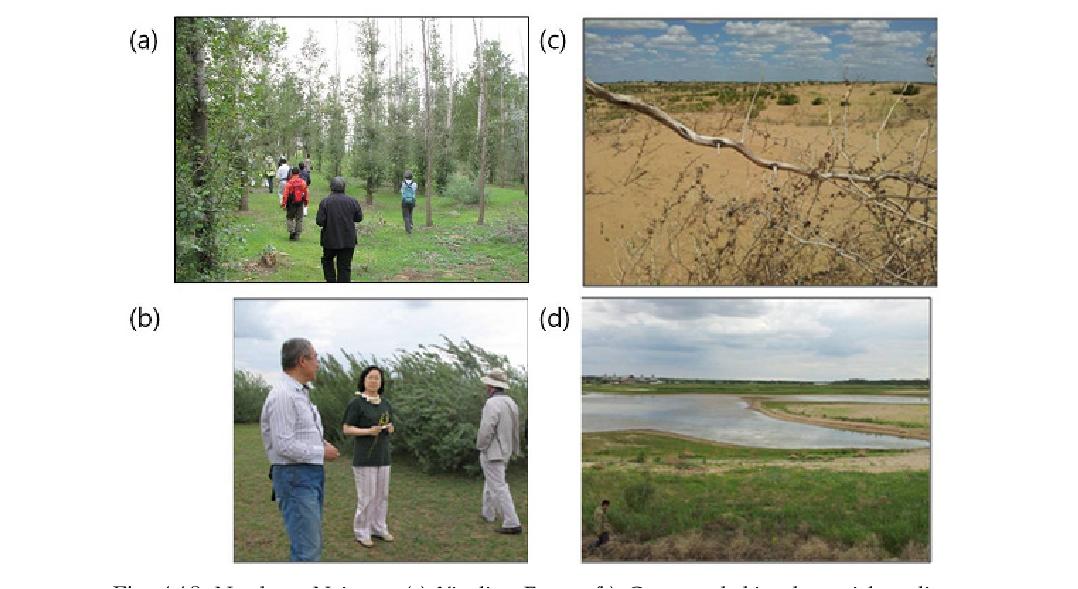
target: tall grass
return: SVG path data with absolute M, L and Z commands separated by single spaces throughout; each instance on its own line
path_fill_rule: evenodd
M 815 538 L 830 546 L 850 548 L 868 544 L 877 545 L 886 558 L 902 559 L 911 546 L 929 545 L 929 480 L 927 471 L 866 473 L 767 467 L 734 471 L 722 474 L 662 474 L 633 471 L 584 471 L 582 520 L 587 530 L 592 508 L 606 497 L 614 502 L 608 514 L 615 530 L 625 542 L 649 542 L 673 535 L 697 534 L 706 536 L 739 537 L 767 545 L 767 539 L 788 537 Z M 629 499 L 640 494 L 642 487 L 650 488 L 647 502 Z M 764 559 L 794 559 L 794 554 L 774 553 Z

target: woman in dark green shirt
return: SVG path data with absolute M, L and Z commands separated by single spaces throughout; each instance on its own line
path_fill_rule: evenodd
M 390 436 L 394 431 L 392 406 L 382 397 L 385 381 L 383 371 L 375 366 L 369 366 L 362 371 L 359 381 L 359 389 L 346 409 L 343 426 L 344 435 L 354 437 L 353 469 L 357 495 L 357 504 L 353 524 L 354 534 L 357 542 L 366 547 L 373 547 L 372 536 L 388 542 L 394 540 L 386 524 L 391 457 Z

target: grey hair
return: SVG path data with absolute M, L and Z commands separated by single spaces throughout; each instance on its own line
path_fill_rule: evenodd
M 284 371 L 290 370 L 294 368 L 298 365 L 301 358 L 313 351 L 313 346 L 310 341 L 304 338 L 291 338 L 282 344 L 281 353 L 281 364 Z
M 344 177 L 336 176 L 330 180 L 330 188 L 332 193 L 344 193 L 346 184 Z

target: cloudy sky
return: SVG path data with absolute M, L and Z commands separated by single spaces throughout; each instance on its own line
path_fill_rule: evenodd
M 726 379 L 839 380 L 850 378 L 885 379 L 929 378 L 929 304 L 927 300 L 642 299 L 584 299 L 583 304 L 583 371 L 584 375 L 627 374 Z
M 442 334 L 455 341 L 466 339 L 490 352 L 506 355 L 515 366 L 526 366 L 526 302 L 519 300 L 488 300 L 468 301 L 446 300 L 235 300 L 234 353 L 235 369 L 243 369 L 270 377 L 280 373 L 280 346 L 290 337 L 304 337 L 311 340 L 319 354 L 331 353 L 341 360 L 340 349 L 365 356 L 391 357 L 397 349 L 414 350 L 418 344 L 440 344 Z
M 850 80 L 933 81 L 932 71 L 925 63 L 926 54 L 936 49 L 936 21 L 932 19 L 872 20 L 613 20 L 585 19 L 585 69 L 588 76 L 597 82 L 640 80 L 783 81 L 802 80 L 842 81 L 847 74 Z

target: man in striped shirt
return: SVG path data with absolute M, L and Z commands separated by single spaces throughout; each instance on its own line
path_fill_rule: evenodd
M 281 351 L 281 364 L 284 372 L 269 393 L 263 406 L 260 420 L 263 443 L 271 466 L 270 472 L 274 497 L 282 514 L 291 545 L 291 561 L 319 561 L 322 545 L 321 529 L 324 497 L 324 462 L 336 459 L 339 455 L 338 449 L 325 440 L 320 415 L 310 400 L 308 383 L 314 380 L 318 367 L 318 358 L 312 343 L 302 338 L 294 338 L 283 343 Z

